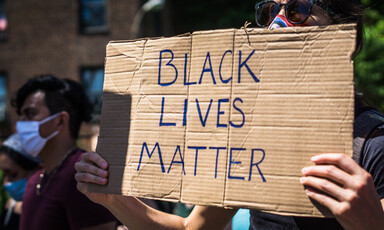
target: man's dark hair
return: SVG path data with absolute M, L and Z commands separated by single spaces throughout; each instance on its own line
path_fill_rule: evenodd
M 39 168 L 39 163 L 31 160 L 21 154 L 17 152 L 12 149 L 5 146 L 0 146 L 0 155 L 2 154 L 6 154 L 14 163 L 18 165 L 25 170 L 30 171 L 30 170 L 34 170 Z
M 29 79 L 18 91 L 15 99 L 12 100 L 12 105 L 17 108 L 17 113 L 21 116 L 21 108 L 26 98 L 31 94 L 40 90 L 45 93 L 45 103 L 52 115 L 65 110 L 70 115 L 69 126 L 71 135 L 74 139 L 78 138 L 80 126 L 83 121 L 87 122 L 91 120 L 91 114 L 93 107 L 88 98 L 81 84 L 69 79 L 61 79 L 51 75 L 42 75 Z

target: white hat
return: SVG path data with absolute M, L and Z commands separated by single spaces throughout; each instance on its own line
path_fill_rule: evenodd
M 25 157 L 34 162 L 39 163 L 41 162 L 40 158 L 36 157 L 34 157 L 29 154 L 23 149 L 20 136 L 16 133 L 6 139 L 2 144 L 2 146 L 6 147 Z

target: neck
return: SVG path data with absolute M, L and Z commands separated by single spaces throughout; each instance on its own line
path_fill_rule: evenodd
M 76 143 L 74 139 L 61 140 L 58 138 L 52 138 L 47 144 L 39 155 L 42 159 L 44 163 L 44 167 L 45 171 L 49 174 L 51 172 L 62 163 L 62 162 L 66 156 L 68 154 L 76 147 Z

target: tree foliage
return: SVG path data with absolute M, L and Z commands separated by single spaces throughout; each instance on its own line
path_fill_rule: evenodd
M 371 1 L 373 0 L 364 0 L 363 4 L 365 8 L 364 15 L 364 19 L 365 37 L 362 52 L 354 59 L 355 67 L 355 78 L 356 88 L 359 92 L 363 93 L 368 103 L 380 110 L 384 112 L 384 2 L 379 0 Z

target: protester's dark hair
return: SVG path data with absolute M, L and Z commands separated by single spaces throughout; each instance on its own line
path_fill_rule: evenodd
M 360 0 L 323 0 L 322 2 L 327 6 L 333 11 L 334 15 L 331 15 L 331 19 L 333 24 L 351 23 L 357 23 L 356 46 L 354 55 L 358 54 L 361 50 L 363 45 L 363 7 Z
M 39 165 L 39 163 L 35 161 L 33 161 L 29 159 L 23 155 L 5 146 L 0 146 L 0 155 L 2 154 L 6 154 L 10 159 L 25 170 L 29 171 L 32 170 L 38 169 Z
M 70 115 L 70 119 L 69 124 L 71 135 L 74 139 L 78 138 L 80 126 L 83 121 L 87 122 L 91 120 L 91 114 L 93 107 L 80 83 L 74 81 L 69 79 L 61 79 L 51 75 L 42 75 L 30 79 L 17 91 L 16 99 L 12 100 L 12 105 L 17 108 L 17 113 L 21 116 L 21 108 L 26 98 L 31 94 L 40 90 L 45 93 L 45 103 L 52 115 L 58 112 L 65 111 Z

